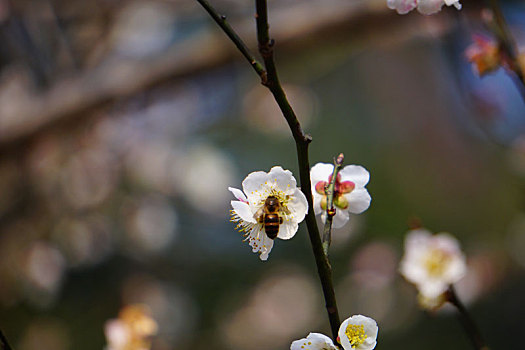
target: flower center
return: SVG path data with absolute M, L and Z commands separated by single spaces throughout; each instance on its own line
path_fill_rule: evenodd
M 272 196 L 276 197 L 279 202 L 280 206 L 280 207 L 279 211 L 284 214 L 288 214 L 289 212 L 287 205 L 290 199 L 290 196 L 279 190 L 273 189 L 269 190 L 271 191 L 265 191 L 265 193 L 261 198 L 258 204 L 258 208 L 264 205 L 268 197 Z
M 333 202 L 335 206 L 344 209 L 348 208 L 348 202 L 342 194 L 350 193 L 355 188 L 355 184 L 351 181 L 341 181 L 341 177 L 338 173 L 334 185 L 334 189 Z M 323 210 L 326 210 L 327 204 L 327 196 L 325 190 L 329 184 L 332 178 L 333 173 L 329 177 L 328 181 L 321 181 L 316 184 L 315 189 L 317 193 L 323 195 L 321 202 L 321 206 Z
M 430 276 L 441 276 L 444 272 L 450 262 L 450 257 L 448 253 L 442 250 L 438 249 L 432 249 L 426 257 L 424 264 L 425 267 Z
M 367 338 L 368 337 L 365 333 L 364 329 L 364 325 L 358 325 L 348 324 L 345 333 L 353 349 L 354 348 L 362 344 Z

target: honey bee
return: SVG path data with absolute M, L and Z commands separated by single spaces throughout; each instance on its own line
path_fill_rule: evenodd
M 258 223 L 262 224 L 267 236 L 272 240 L 276 238 L 278 234 L 280 225 L 283 223 L 283 218 L 278 214 L 281 209 L 281 204 L 279 200 L 276 196 L 270 195 L 265 201 L 263 206 L 255 213 L 254 217 Z

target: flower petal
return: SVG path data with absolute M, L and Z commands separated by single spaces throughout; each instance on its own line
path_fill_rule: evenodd
M 264 190 L 264 186 L 268 179 L 268 174 L 262 171 L 251 172 L 243 181 L 242 184 L 243 190 L 247 197 L 252 201 L 251 198 L 256 195 L 257 192 Z
M 363 167 L 358 165 L 349 165 L 341 169 L 339 173 L 341 176 L 342 181 L 351 181 L 355 184 L 356 188 L 363 187 L 369 182 L 370 176 L 369 172 Z
M 339 338 L 344 350 L 358 349 L 361 350 L 369 350 L 373 349 L 376 345 L 376 341 L 377 337 L 378 329 L 377 323 L 372 319 L 368 317 L 361 315 L 354 315 L 341 323 L 338 333 Z M 359 344 L 357 347 L 353 347 L 348 338 L 346 334 L 346 330 L 349 324 L 358 326 L 363 325 L 363 329 L 366 336 L 366 338 L 363 343 Z
M 313 207 L 315 215 L 321 214 L 323 211 L 321 206 L 321 202 L 324 197 L 325 196 L 313 192 Z
M 307 337 L 299 340 L 294 341 L 291 345 L 290 350 L 306 350 L 304 349 L 313 350 L 337 350 L 337 349 L 330 338 L 322 334 L 318 333 L 310 333 Z
M 261 253 L 259 257 L 262 261 L 266 261 L 267 260 L 272 249 L 273 248 L 274 240 L 273 240 L 269 238 L 264 234 L 263 240 L 263 244 L 260 250 Z
M 365 188 L 358 188 L 347 194 L 344 195 L 348 201 L 349 205 L 347 210 L 355 214 L 360 214 L 370 207 L 371 198 L 368 192 Z
M 292 195 L 291 193 L 290 199 L 287 204 L 287 207 L 292 214 L 291 214 L 290 220 L 294 220 L 298 223 L 303 221 L 305 216 L 308 211 L 308 205 L 307 200 L 305 196 L 301 190 L 296 187 Z
M 292 219 L 288 220 L 284 220 L 283 224 L 280 225 L 279 231 L 277 237 L 281 239 L 286 240 L 291 239 L 296 233 L 298 229 L 298 221 L 294 220 L 295 219 Z
M 333 218 L 332 225 L 333 228 L 340 228 L 344 226 L 349 220 L 349 215 L 348 211 L 339 209 L 340 208 L 336 208 L 336 214 Z
M 253 223 L 257 223 L 250 207 L 247 203 L 239 201 L 231 201 L 231 204 L 234 211 L 241 219 L 247 222 Z
M 291 189 L 296 189 L 297 185 L 296 181 L 292 174 L 289 170 L 285 170 L 279 166 L 273 166 L 268 174 L 268 182 L 275 184 L 276 188 L 281 190 L 284 192 Z
M 417 6 L 417 0 L 387 0 L 387 6 L 391 9 L 395 9 L 398 13 L 399 14 L 405 14 L 409 12 Z
M 329 177 L 333 172 L 333 166 L 332 164 L 324 163 L 318 163 L 312 167 L 310 171 L 310 175 L 313 188 L 312 190 L 314 191 L 316 183 L 320 181 L 328 181 Z
M 235 188 L 229 187 L 228 186 L 228 190 L 231 191 L 234 196 L 239 200 L 243 202 L 247 202 L 248 201 L 246 195 L 240 190 Z
M 419 12 L 426 15 L 430 15 L 439 12 L 445 3 L 443 0 L 419 0 L 418 3 L 418 8 L 417 8 Z

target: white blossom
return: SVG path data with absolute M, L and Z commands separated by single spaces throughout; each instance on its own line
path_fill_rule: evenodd
M 387 5 L 390 9 L 394 9 L 400 14 L 405 14 L 417 7 L 419 12 L 426 15 L 430 15 L 439 12 L 444 5 L 453 6 L 460 10 L 462 6 L 458 0 L 387 0 Z
M 371 201 L 371 197 L 365 187 L 369 180 L 370 176 L 368 171 L 360 165 L 348 165 L 339 171 L 335 181 L 333 203 L 336 210 L 333 220 L 333 228 L 339 228 L 344 226 L 349 219 L 349 213 L 359 214 L 368 209 Z M 316 215 L 321 214 L 324 223 L 326 219 L 327 197 L 325 193 L 325 188 L 330 182 L 334 168 L 333 164 L 319 163 L 312 167 L 310 174 L 312 186 L 313 200 L 314 211 Z
M 466 274 L 466 259 L 460 248 L 459 243 L 454 237 L 447 233 L 442 233 L 434 235 L 429 231 L 425 229 L 417 229 L 408 232 L 405 241 L 405 252 L 400 265 L 400 273 L 410 282 L 414 283 L 421 294 L 420 300 L 439 300 L 440 296 L 454 283 L 460 280 Z
M 319 333 L 310 333 L 307 337 L 299 340 L 293 341 L 290 347 L 290 350 L 337 350 L 337 348 L 329 337 Z
M 253 252 L 260 252 L 260 260 L 267 260 L 273 246 L 274 240 L 268 236 L 263 215 L 266 201 L 270 196 L 275 197 L 279 203 L 277 213 L 282 220 L 279 225 L 278 232 L 276 237 L 284 240 L 291 239 L 298 230 L 298 225 L 304 218 L 308 210 L 308 204 L 306 198 L 297 186 L 296 181 L 291 172 L 275 165 L 268 173 L 261 171 L 251 172 L 242 183 L 243 191 L 233 188 L 228 188 L 238 200 L 231 201 L 232 208 L 231 212 L 232 216 L 231 221 L 237 222 L 237 229 L 245 234 L 246 240 L 248 240 Z
M 378 328 L 377 323 L 371 318 L 361 315 L 355 315 L 343 321 L 339 329 L 338 334 L 339 340 L 344 350 L 358 349 L 359 350 L 369 350 L 374 349 L 377 343 L 376 338 L 377 340 Z

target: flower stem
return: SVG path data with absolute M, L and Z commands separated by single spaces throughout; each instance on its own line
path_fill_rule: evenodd
M 224 16 L 220 16 L 214 8 L 205 0 L 197 0 L 206 10 L 238 48 L 261 78 L 262 84 L 268 88 L 274 97 L 292 133 L 296 146 L 299 168 L 299 174 L 301 189 L 308 201 L 309 209 L 305 219 L 317 267 L 319 277 L 321 282 L 334 342 L 336 342 L 340 322 L 332 279 L 331 267 L 327 257 L 324 253 L 320 235 L 313 210 L 313 204 L 311 188 L 309 159 L 308 154 L 308 146 L 311 141 L 311 136 L 304 133 L 295 113 L 288 100 L 279 80 L 273 57 L 274 40 L 270 40 L 266 0 L 256 0 L 256 15 L 257 35 L 259 50 L 263 58 L 265 69 L 253 57 L 242 40 L 228 24 Z
M 323 245 L 324 254 L 328 257 L 328 252 L 331 242 L 331 232 L 333 217 L 336 213 L 336 210 L 333 205 L 334 190 L 338 173 L 342 166 L 344 159 L 344 155 L 342 152 L 338 157 L 334 159 L 334 169 L 329 183 L 325 189 L 325 193 L 327 197 L 327 210 L 326 208 L 327 215 L 324 227 L 322 243 Z
M 473 345 L 476 350 L 489 350 L 489 347 L 485 343 L 476 325 L 465 307 L 458 297 L 452 285 L 451 285 L 445 294 L 448 301 L 456 307 L 458 311 L 458 316 L 466 332 L 470 338 Z
M 6 337 L 4 335 L 2 331 L 0 329 L 0 343 L 2 347 L 1 349 L 4 350 L 12 350 L 12 349 L 9 344 Z

